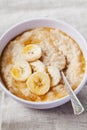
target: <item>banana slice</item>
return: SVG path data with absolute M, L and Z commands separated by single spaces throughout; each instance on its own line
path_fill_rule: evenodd
M 33 72 L 37 72 L 37 71 L 41 72 L 45 72 L 45 66 L 40 60 L 36 60 L 38 61 L 32 62 L 30 63 L 31 67 L 33 71 Z
M 24 56 L 26 60 L 32 62 L 30 61 L 34 61 L 40 58 L 42 53 L 41 50 L 41 49 L 38 45 L 32 44 L 28 45 L 26 45 L 22 51 L 22 53 Z
M 43 95 L 48 92 L 48 91 L 50 88 L 50 79 L 47 73 L 40 72 L 36 72 L 34 73 L 29 77 L 27 81 L 27 85 L 32 93 L 36 94 L 37 95 Z
M 18 81 L 25 81 L 29 76 L 30 74 L 31 76 L 32 71 L 31 73 L 31 68 L 29 64 L 30 63 L 28 63 L 24 61 L 22 62 L 20 62 L 12 66 L 11 70 L 11 74 L 14 79 Z
M 53 86 L 57 85 L 60 81 L 61 79 L 60 72 L 57 67 L 52 66 L 48 66 L 47 69 L 48 72 L 50 76 L 51 80 L 51 86 Z

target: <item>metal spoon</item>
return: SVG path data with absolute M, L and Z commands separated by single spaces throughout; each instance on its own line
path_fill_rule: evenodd
M 70 85 L 65 76 L 63 72 L 61 70 L 61 74 L 63 78 L 65 85 L 68 91 L 68 93 L 71 99 L 71 102 L 73 109 L 75 115 L 79 115 L 84 111 L 84 107 L 83 106 L 75 94 Z

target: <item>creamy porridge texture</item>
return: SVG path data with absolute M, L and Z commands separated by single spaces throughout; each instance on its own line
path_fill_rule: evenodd
M 8 45 L 5 48 L 2 54 L 1 58 L 1 62 L 0 66 L 1 70 L 1 77 L 4 83 L 9 90 L 10 91 L 17 96 L 26 100 L 37 102 L 42 102 L 55 100 L 63 97 L 67 95 L 68 93 L 61 76 L 60 71 L 63 70 L 73 90 L 76 89 L 82 80 L 85 72 L 85 60 L 81 50 L 77 43 L 68 35 L 65 33 L 57 29 L 45 27 L 41 27 L 43 28 L 38 28 L 30 30 L 25 32 L 19 36 L 17 36 L 14 40 L 10 41 Z

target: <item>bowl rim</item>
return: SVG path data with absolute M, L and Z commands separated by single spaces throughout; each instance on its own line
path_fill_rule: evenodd
M 83 36 L 74 28 L 69 24 L 61 20 L 59 20 L 48 18 L 34 18 L 26 20 L 25 20 L 21 22 L 19 22 L 16 24 L 12 26 L 8 29 L 7 30 L 6 32 L 5 30 L 5 34 L 4 32 L 0 38 L 0 41 L 3 39 L 6 34 L 13 30 L 14 30 L 14 28 L 23 24 L 26 24 L 28 22 L 36 21 L 39 20 L 37 21 L 41 20 L 54 22 L 58 22 L 63 24 L 63 25 L 67 26 L 76 33 L 77 33 L 77 35 L 84 41 L 84 45 L 85 47 L 84 48 L 87 52 L 87 43 Z M 70 99 L 69 95 L 67 95 L 63 97 L 52 101 L 40 102 L 35 102 L 26 100 L 19 97 L 13 94 L 6 88 L 4 84 L 0 81 L 0 86 L 2 89 L 3 90 L 14 99 L 16 99 L 16 101 L 18 101 L 24 104 L 33 105 L 47 105 L 45 104 L 49 105 L 53 103 L 61 102 L 68 99 L 70 100 Z M 83 88 L 85 83 L 87 79 L 87 75 L 85 70 L 85 72 L 84 76 L 81 82 L 77 88 L 76 88 L 74 92 L 75 92 L 76 95 L 82 88 Z M 87 71 L 87 60 L 86 62 L 86 69 Z M 63 102 L 62 104 L 64 104 Z

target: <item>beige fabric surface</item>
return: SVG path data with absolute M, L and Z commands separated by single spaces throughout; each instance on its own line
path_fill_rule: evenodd
M 70 102 L 66 104 L 56 108 L 48 110 L 38 110 L 26 108 L 9 97 L 10 96 L 5 95 L 3 104 L 2 105 L 2 130 L 87 130 L 87 87 L 85 84 L 85 86 L 78 95 L 79 98 L 83 104 L 85 108 L 85 111 L 82 115 L 78 116 L 74 116 L 73 113 Z M 78 30 L 85 38 L 87 41 L 87 0 L 0 0 L 0 35 L 2 35 L 8 28 L 17 23 L 21 21 L 26 20 L 32 18 L 42 17 L 46 17 L 64 20 L 66 22 L 70 24 Z M 1 99 L 1 90 L 0 92 L 0 101 Z M 1 109 L 0 108 L 0 111 L 1 113 Z M 1 103 L 0 106 L 1 107 Z

